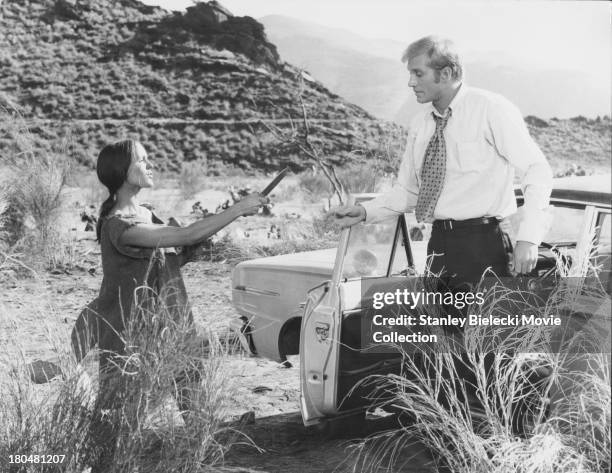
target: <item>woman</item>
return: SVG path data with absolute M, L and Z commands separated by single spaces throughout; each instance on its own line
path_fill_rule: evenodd
M 164 225 L 160 219 L 149 210 L 138 203 L 138 195 L 141 189 L 153 187 L 153 175 L 148 157 L 143 145 L 136 141 L 127 140 L 105 146 L 98 156 L 97 173 L 100 181 L 108 188 L 109 196 L 102 205 L 97 225 L 97 239 L 101 246 L 103 279 L 96 307 L 97 316 L 98 343 L 102 353 L 100 359 L 100 386 L 96 410 L 117 406 L 122 403 L 118 390 L 120 377 L 121 356 L 125 351 L 122 333 L 135 314 L 142 313 L 142 304 L 150 303 L 161 304 L 176 318 L 185 316 L 192 322 L 186 291 L 179 268 L 187 259 L 175 248 L 196 246 L 239 217 L 256 214 L 259 208 L 268 203 L 268 199 L 258 194 L 251 194 L 223 212 L 197 221 L 185 227 Z M 177 372 L 178 398 L 180 410 L 189 409 L 188 400 L 181 397 L 181 381 L 193 380 L 193 376 Z M 144 287 L 149 298 L 140 297 Z

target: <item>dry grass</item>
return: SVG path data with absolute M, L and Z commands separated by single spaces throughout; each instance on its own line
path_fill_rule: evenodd
M 210 248 L 202 251 L 200 258 L 209 261 L 226 263 L 231 265 L 235 265 L 243 261 L 263 257 L 296 253 L 300 252 L 332 248 L 337 245 L 337 241 L 321 239 L 301 239 L 273 240 L 269 243 L 263 244 L 250 242 L 246 240 L 236 241 L 231 236 L 227 235 L 216 241 Z
M 364 381 L 374 387 L 373 402 L 400 413 L 400 428 L 372 435 L 355 448 L 359 457 L 354 471 L 392 471 L 409 461 L 410 446 L 422 444 L 433 453 L 436 470 L 463 473 L 540 473 L 609 472 L 611 465 L 611 422 L 610 353 L 597 353 L 603 345 L 609 347 L 610 299 L 596 279 L 589 286 L 569 272 L 561 273 L 567 277 L 550 295 L 544 304 L 534 304 L 533 293 L 497 285 L 489 290 L 481 312 L 487 314 L 535 313 L 541 316 L 573 313 L 579 297 L 587 296 L 598 304 L 603 325 L 598 326 L 594 317 L 593 324 L 572 330 L 573 319 L 566 318 L 562 329 L 563 337 L 552 340 L 546 336 L 551 332 L 528 327 L 508 329 L 478 326 L 467 328 L 464 335 L 465 354 L 459 355 L 456 346 L 441 346 L 437 353 L 423 352 L 421 359 L 404 352 L 401 375 L 375 376 Z M 463 361 L 471 373 L 472 381 L 467 381 L 465 368 L 459 368 L 458 360 Z M 569 269 L 560 263 L 560 270 Z
M 78 365 L 60 335 L 50 334 L 50 342 L 62 373 L 60 377 L 44 385 L 33 385 L 24 351 L 14 340 L 19 332 L 17 323 L 0 341 L 0 462 L 8 468 L 7 472 L 81 472 L 89 465 L 104 463 L 106 472 L 191 472 L 212 471 L 213 467 L 222 463 L 225 453 L 235 441 L 249 441 L 232 426 L 225 423 L 231 386 L 225 362 L 229 348 L 211 334 L 205 340 L 195 336 L 188 315 L 171 310 L 160 301 L 167 300 L 168 293 L 154 295 L 148 288 L 139 288 L 138 307 L 132 313 L 122 335 L 127 348 L 125 354 L 117 359 L 117 368 L 121 374 L 113 385 L 113 404 L 96 407 L 96 393 L 99 382 L 96 362 L 91 365 L 91 356 Z M 38 455 L 43 454 L 66 455 L 62 465 L 38 464 L 9 464 L 9 455 Z M 178 411 L 174 399 L 189 399 L 187 411 Z M 176 378 L 188 372 L 187 381 L 177 384 Z M 1 320 L 4 327 L 8 320 Z
M 384 175 L 382 168 L 382 161 L 376 160 L 360 164 L 354 164 L 341 169 L 337 170 L 337 175 L 347 192 L 352 193 L 368 193 L 378 191 Z M 317 201 L 325 197 L 329 199 L 332 195 L 332 189 L 330 183 L 322 173 L 315 173 L 309 171 L 301 173 L 298 177 L 298 183 L 299 189 L 303 191 L 310 200 Z
M 57 217 L 62 205 L 62 191 L 66 184 L 71 168 L 66 152 L 68 142 L 59 143 L 56 150 L 45 152 L 36 149 L 33 139 L 23 119 L 15 112 L 5 112 L 1 116 L 10 126 L 10 132 L 14 139 L 14 149 L 5 149 L 0 157 L 0 163 L 4 168 L 5 178 L 0 191 L 0 200 L 3 204 L 1 210 L 1 238 L 5 246 L 10 248 L 11 253 L 25 253 L 28 265 L 35 266 L 38 261 L 47 259 L 47 255 L 55 253 L 54 245 L 57 241 Z

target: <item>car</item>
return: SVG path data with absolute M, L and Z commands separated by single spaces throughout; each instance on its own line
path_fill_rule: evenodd
M 338 248 L 255 259 L 238 264 L 234 269 L 232 287 L 233 302 L 240 316 L 231 326 L 245 348 L 254 354 L 283 363 L 288 355 L 300 355 L 301 412 L 305 425 L 313 425 L 363 409 L 366 394 L 353 387 L 369 375 L 393 372 L 401 361 L 396 354 L 366 353 L 359 349 L 360 321 L 364 312 L 362 285 L 367 278 L 415 278 L 424 271 L 427 241 L 410 238 L 422 230 L 415 222 L 413 214 L 401 214 L 385 222 L 374 224 L 362 223 L 340 232 Z M 610 268 L 611 192 L 610 175 L 555 179 L 551 199 L 552 225 L 539 249 L 538 264 L 530 276 L 535 279 L 555 271 L 559 253 L 570 265 L 579 267 L 587 262 L 579 259 L 594 244 L 592 254 L 601 271 L 601 279 L 609 295 L 611 287 Z M 372 193 L 355 196 L 357 202 L 373 198 Z M 521 191 L 516 189 L 518 207 L 524 202 Z M 512 219 L 507 219 L 507 230 L 512 231 Z

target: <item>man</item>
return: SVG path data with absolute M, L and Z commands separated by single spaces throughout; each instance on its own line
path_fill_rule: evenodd
M 331 212 L 343 228 L 363 221 L 375 222 L 394 214 L 414 209 L 418 221 L 432 223 L 432 233 L 427 252 L 432 258 L 430 271 L 445 274 L 457 283 L 476 283 L 489 266 L 500 276 L 508 275 L 508 254 L 511 250 L 508 237 L 499 227 L 499 221 L 516 212 L 513 184 L 515 170 L 522 174 L 521 183 L 525 199 L 510 266 L 515 273 L 528 273 L 534 269 L 537 259 L 537 250 L 544 233 L 552 181 L 551 169 L 542 153 L 529 134 L 520 112 L 514 105 L 500 95 L 467 86 L 463 81 L 463 66 L 451 40 L 428 36 L 410 44 L 402 58 L 410 73 L 409 87 L 413 89 L 418 102 L 427 105 L 411 122 L 404 157 L 399 170 L 397 182 L 391 190 L 373 200 L 360 205 L 339 207 Z

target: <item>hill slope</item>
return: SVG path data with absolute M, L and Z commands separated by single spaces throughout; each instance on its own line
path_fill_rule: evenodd
M 102 0 L 94 2 L 79 0 L 5 0 L 0 6 L 0 107 L 17 109 L 30 126 L 37 147 L 49 149 L 62 138 L 69 137 L 69 155 L 90 167 L 100 147 L 109 141 L 126 137 L 134 137 L 146 143 L 162 168 L 177 169 L 184 160 L 205 159 L 221 168 L 227 165 L 267 170 L 290 164 L 296 170 L 308 166 L 295 144 L 280 142 L 268 128 L 278 126 L 290 137 L 303 115 L 301 100 L 311 124 L 310 133 L 314 143 L 339 166 L 354 158 L 356 149 L 374 154 L 387 135 L 401 136 L 400 128 L 380 122 L 360 108 L 345 101 L 299 70 L 281 61 L 274 45 L 268 42 L 262 26 L 250 17 L 234 17 L 216 2 L 196 4 L 183 13 L 172 13 L 131 0 Z M 0 151 L 15 147 L 10 123 L 4 120 Z

